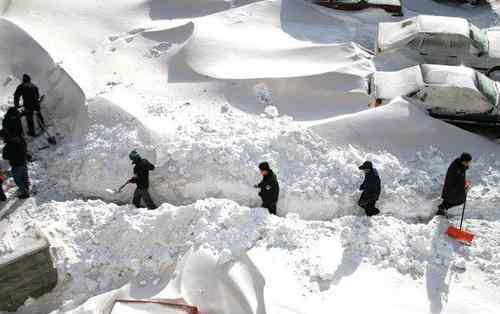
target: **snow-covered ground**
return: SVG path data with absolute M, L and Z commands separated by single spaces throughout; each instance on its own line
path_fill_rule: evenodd
M 0 2 L 3 14 L 0 23 L 0 96 L 4 111 L 22 74 L 28 71 L 47 96 L 46 109 L 51 118 L 51 130 L 60 133 L 59 146 L 46 149 L 43 138 L 30 143 L 36 158 L 30 169 L 37 195 L 24 203 L 11 200 L 2 208 L 0 258 L 22 245 L 33 229 L 41 230 L 49 238 L 61 280 L 55 291 L 23 306 L 17 313 L 56 313 L 98 311 L 93 300 L 80 308 L 89 298 L 130 284 L 132 297 L 150 298 L 161 292 L 174 277 L 180 261 L 194 248 L 202 248 L 217 257 L 220 264 L 229 263 L 246 252 L 265 280 L 264 296 L 266 313 L 311 313 L 315 312 L 362 313 L 495 313 L 500 307 L 500 198 L 500 147 L 497 143 L 430 118 L 427 114 L 401 97 L 383 107 L 368 110 L 367 79 L 376 68 L 366 48 L 372 49 L 378 22 L 399 20 L 378 9 L 359 12 L 334 11 L 300 0 L 229 1 L 225 0 L 118 0 L 98 1 L 14 0 Z M 466 224 L 478 237 L 471 248 L 459 246 L 444 235 L 448 223 L 433 217 L 447 165 L 462 151 L 471 151 L 475 160 L 469 175 L 473 182 Z M 138 210 L 129 206 L 132 187 L 115 196 L 105 190 L 118 187 L 132 175 L 127 153 L 135 147 L 158 167 L 151 177 L 153 197 L 164 203 L 157 211 Z M 405 16 L 422 13 L 466 17 L 481 27 L 496 25 L 496 8 L 445 4 L 427 0 L 406 0 Z M 382 216 L 367 219 L 355 205 L 362 176 L 357 168 L 365 159 L 373 160 L 383 179 Z M 283 218 L 269 216 L 260 206 L 254 185 L 259 179 L 256 164 L 267 159 L 276 171 L 282 188 L 278 212 Z M 456 223 L 460 209 L 454 209 L 452 223 Z M 215 313 L 203 304 L 198 304 L 206 312 Z

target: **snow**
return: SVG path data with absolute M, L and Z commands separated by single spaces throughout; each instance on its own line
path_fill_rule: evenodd
M 430 118 L 420 107 L 400 97 L 377 109 L 369 109 L 368 82 L 376 66 L 361 45 L 373 48 L 378 23 L 402 21 L 379 9 L 356 12 L 335 11 L 298 0 L 233 1 L 176 0 L 42 1 L 0 1 L 3 14 L 0 25 L 0 72 L 5 83 L 0 86 L 0 97 L 7 105 L 22 73 L 29 72 L 48 98 L 44 106 L 51 117 L 51 128 L 60 134 L 61 144 L 44 150 L 44 138 L 29 142 L 37 160 L 29 166 L 37 195 L 23 203 L 10 199 L 2 208 L 7 213 L 0 222 L 0 259 L 33 240 L 33 230 L 38 230 L 48 237 L 60 280 L 54 291 L 38 299 L 30 299 L 16 313 L 110 313 L 113 301 L 121 298 L 144 299 L 153 298 L 182 299 L 210 313 L 305 313 L 333 311 L 340 313 L 495 313 L 499 306 L 500 279 L 499 150 L 498 143 Z M 469 196 L 465 227 L 477 235 L 472 247 L 462 247 L 444 235 L 448 222 L 433 216 L 440 197 L 443 178 L 449 163 L 465 150 L 475 157 L 469 175 L 474 184 Z M 118 188 L 132 175 L 128 153 L 135 148 L 158 167 L 151 175 L 153 199 L 163 204 L 156 212 L 130 207 L 131 187 L 114 196 L 105 191 Z M 430 0 L 407 0 L 405 16 L 432 11 L 449 16 L 468 17 L 485 27 L 494 25 L 497 13 L 490 8 L 440 4 Z M 368 219 L 356 205 L 363 174 L 357 168 L 366 159 L 372 160 L 382 176 L 381 216 Z M 281 194 L 278 210 L 281 217 L 270 216 L 261 206 L 254 185 L 260 180 L 257 164 L 267 159 L 280 180 Z M 453 208 L 451 224 L 457 225 L 461 208 Z M 136 314 L 142 310 L 127 307 L 126 311 Z
M 378 48 L 385 50 L 398 48 L 408 43 L 419 35 L 422 34 L 438 34 L 443 33 L 453 35 L 457 35 L 469 37 L 470 29 L 469 23 L 466 19 L 453 17 L 434 16 L 426 15 L 420 15 L 416 17 L 393 23 L 383 23 L 379 24 L 378 38 L 377 41 Z
M 193 38 L 188 43 L 185 50 L 187 63 L 196 71 L 211 77 L 227 79 L 243 79 L 276 77 L 280 78 L 289 77 L 308 76 L 332 72 L 344 73 L 365 76 L 374 70 L 367 53 L 352 43 L 347 43 L 324 45 L 305 43 L 289 36 L 284 32 L 280 23 L 281 16 L 279 3 L 264 1 L 226 12 L 212 15 L 202 19 L 196 26 Z M 308 10 L 312 16 L 302 18 L 309 20 L 319 14 L 314 11 Z M 335 56 L 334 63 L 329 56 Z M 216 34 L 225 33 L 223 37 Z M 260 44 L 256 45 L 257 37 Z
M 477 79 L 476 72 L 470 68 L 459 66 L 451 66 L 427 64 L 415 66 L 392 72 L 379 71 L 374 74 L 375 89 L 376 97 L 384 99 L 391 99 L 398 96 L 403 96 L 419 90 L 427 85 L 434 86 L 451 86 L 459 88 L 471 89 L 477 91 Z

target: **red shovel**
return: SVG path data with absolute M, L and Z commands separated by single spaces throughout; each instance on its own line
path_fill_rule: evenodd
M 447 235 L 452 238 L 461 243 L 469 246 L 472 245 L 473 237 L 474 239 L 474 234 L 471 233 L 462 229 L 464 217 L 465 210 L 466 206 L 466 202 L 464 202 L 461 219 L 460 225 L 459 229 L 455 227 L 451 226 L 447 229 Z

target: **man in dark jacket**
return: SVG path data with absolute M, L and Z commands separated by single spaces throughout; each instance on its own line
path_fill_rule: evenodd
M 465 203 L 467 193 L 471 185 L 466 179 L 466 173 L 472 161 L 472 156 L 468 153 L 463 153 L 460 157 L 454 160 L 449 167 L 446 176 L 442 194 L 442 202 L 438 207 L 437 215 L 447 216 L 447 210 L 453 207 L 461 205 Z
M 373 166 L 372 162 L 366 161 L 358 168 L 363 171 L 364 171 L 365 175 L 364 181 L 360 187 L 360 190 L 363 191 L 361 196 L 358 202 L 359 206 L 365 210 L 367 216 L 371 216 L 379 214 L 380 210 L 376 208 L 376 203 L 378 200 L 381 193 L 381 181 L 377 170 Z
M 27 163 L 29 159 L 26 142 L 23 137 L 8 138 L 5 131 L 1 130 L 0 137 L 5 140 L 5 144 L 2 156 L 4 160 L 8 160 L 11 167 L 11 172 L 15 182 L 18 187 L 18 198 L 23 199 L 29 198 L 29 189 L 30 185 L 28 171 Z
M 28 129 L 28 136 L 35 136 L 34 117 L 36 111 L 40 119 L 41 118 L 40 109 L 41 111 L 39 100 L 40 97 L 38 87 L 33 84 L 29 75 L 25 74 L 23 76 L 23 82 L 17 88 L 14 94 L 14 104 L 16 108 L 20 107 L 20 99 L 22 96 L 23 102 L 24 111 L 23 115 L 25 115 Z M 41 119 L 43 122 L 43 117 Z
M 21 115 L 16 107 L 10 107 L 7 111 L 3 119 L 2 123 L 2 127 L 5 132 L 6 138 L 12 138 L 16 137 L 23 136 L 23 129 L 21 119 Z
M 268 209 L 271 214 L 277 215 L 277 204 L 279 197 L 279 184 L 277 178 L 275 174 L 267 162 L 263 162 L 259 165 L 259 169 L 261 173 L 263 178 L 261 182 L 254 186 L 260 189 L 259 195 L 262 200 L 262 207 Z
M 141 208 L 141 200 L 143 200 L 147 207 L 151 210 L 157 209 L 157 207 L 149 193 L 149 172 L 154 170 L 155 166 L 150 163 L 147 159 L 143 159 L 135 150 L 130 153 L 129 157 L 134 165 L 135 165 L 133 170 L 134 174 L 133 178 L 130 179 L 129 182 L 137 185 L 133 198 L 133 203 L 137 208 Z

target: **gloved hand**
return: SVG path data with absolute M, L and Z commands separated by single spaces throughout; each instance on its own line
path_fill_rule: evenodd
M 466 180 L 465 187 L 466 192 L 468 192 L 472 187 L 472 182 L 468 180 Z

